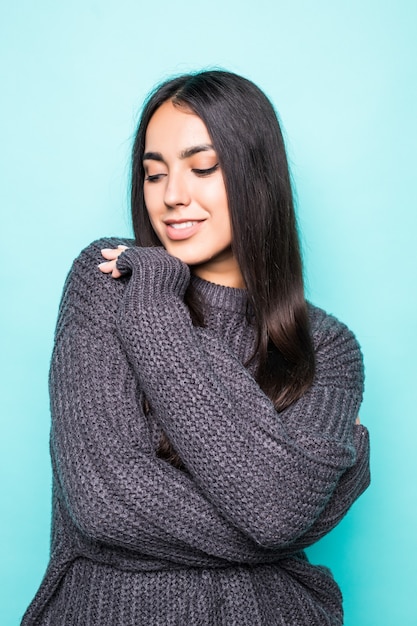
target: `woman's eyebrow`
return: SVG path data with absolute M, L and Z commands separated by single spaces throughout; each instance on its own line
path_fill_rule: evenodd
M 181 151 L 179 155 L 179 159 L 186 159 L 200 152 L 204 152 L 214 150 L 213 146 L 210 144 L 202 144 L 187 148 Z M 143 161 L 147 160 L 151 160 L 160 162 L 164 162 L 164 159 L 161 153 L 157 152 L 146 152 L 143 156 Z
M 200 144 L 202 145 L 197 145 L 183 150 L 180 154 L 180 159 L 185 159 L 190 157 L 197 153 L 202 152 L 213 150 L 214 150 L 213 146 L 210 144 Z
M 146 152 L 148 153 L 144 153 L 142 160 L 152 160 L 156 161 L 163 162 L 164 160 L 161 153 L 155 152 Z

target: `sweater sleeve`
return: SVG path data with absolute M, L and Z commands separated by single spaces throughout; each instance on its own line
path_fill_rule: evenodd
M 356 459 L 354 464 L 343 473 L 324 509 L 314 522 L 311 527 L 293 541 L 291 545 L 293 550 L 303 549 L 313 544 L 322 538 L 334 528 L 343 518 L 360 495 L 366 490 L 370 483 L 369 450 L 369 435 L 367 429 L 361 425 L 354 425 L 354 440 L 356 452 Z
M 311 545 L 320 539 L 333 529 L 342 519 L 359 496 L 366 490 L 370 482 L 370 467 L 369 434 L 367 429 L 362 425 L 354 425 L 348 429 L 352 436 L 355 460 L 353 465 L 349 466 L 342 474 L 325 506 L 319 515 L 312 522 L 311 526 L 306 522 L 302 533 L 287 544 L 284 543 L 276 547 L 281 548 L 285 545 L 291 546 L 293 550 L 303 549 Z M 316 318 L 314 322 L 314 340 L 318 352 L 317 359 L 317 373 L 315 385 L 325 377 L 323 373 L 324 365 L 320 347 L 323 343 L 326 346 L 335 342 L 341 331 L 343 336 L 347 329 L 333 318 L 316 308 Z M 322 427 L 321 420 L 317 417 L 319 406 L 314 411 L 315 418 L 303 421 L 305 413 L 301 412 L 299 403 L 281 414 L 281 418 L 285 421 L 286 430 L 291 433 L 293 437 L 305 436 L 305 431 L 319 432 Z M 224 355 L 226 348 L 220 343 L 216 337 L 212 336 L 204 329 L 196 329 L 205 348 L 215 362 L 220 362 Z M 229 378 L 223 379 L 231 390 L 236 383 L 237 361 L 234 368 L 229 371 Z M 363 377 L 362 368 L 362 360 L 359 352 L 359 359 L 354 361 L 353 368 L 357 370 L 357 375 L 360 381 Z M 315 393 L 312 389 L 302 401 L 309 403 Z M 343 366 L 345 374 L 349 367 L 346 361 Z M 350 358 L 348 350 L 344 357 L 348 362 Z M 329 331 L 333 334 L 333 339 L 329 339 Z M 235 391 L 239 393 L 239 383 Z M 330 376 L 335 373 L 332 367 Z M 354 413 L 355 419 L 358 413 Z
M 322 319 L 316 332 L 317 376 L 311 390 L 280 415 L 248 372 L 228 350 L 208 334 L 194 329 L 182 300 L 186 271 L 162 250 L 132 248 L 120 256 L 119 268 L 132 272 L 119 312 L 119 333 L 135 371 L 155 412 L 194 480 L 209 500 L 234 525 L 261 546 L 277 548 L 294 545 L 325 517 L 326 505 L 332 507 L 340 478 L 355 463 L 354 426 L 362 395 L 363 379 L 362 359 L 356 340 L 347 329 L 333 318 Z
M 117 281 L 97 271 L 101 247 L 115 245 L 113 240 L 99 242 L 86 250 L 74 264 L 66 283 L 60 309 L 50 373 L 50 385 L 52 420 L 51 449 L 55 478 L 59 486 L 60 502 L 80 533 L 98 545 L 124 548 L 127 554 L 139 554 L 184 565 L 216 565 L 234 561 L 252 563 L 278 561 L 277 551 L 261 549 L 214 506 L 189 474 L 178 470 L 155 456 L 141 405 L 142 391 L 115 330 L 116 312 L 126 284 L 123 278 Z

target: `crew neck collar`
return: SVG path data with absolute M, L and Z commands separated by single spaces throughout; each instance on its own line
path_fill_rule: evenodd
M 246 313 L 248 305 L 248 295 L 246 289 L 237 288 L 220 285 L 205 280 L 192 274 L 191 279 L 191 283 L 196 292 L 201 295 L 205 303 L 214 307 L 236 312 Z

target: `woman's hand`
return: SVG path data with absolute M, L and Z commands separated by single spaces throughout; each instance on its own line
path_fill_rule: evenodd
M 98 267 L 103 273 L 110 274 L 114 278 L 121 278 L 121 272 L 117 269 L 116 264 L 117 260 L 121 253 L 128 249 L 128 247 L 124 245 L 118 245 L 117 248 L 105 248 L 101 250 L 101 254 L 106 260 L 98 265 Z
M 163 247 L 129 246 L 121 244 L 113 248 L 101 248 L 101 254 L 106 260 L 98 265 L 98 269 L 105 274 L 109 274 L 115 279 L 125 276 L 135 277 L 134 280 L 129 281 L 130 285 L 129 289 L 133 294 L 139 286 L 141 297 L 149 297 L 153 299 L 155 293 L 161 294 L 163 292 L 183 297 L 190 279 L 190 268 L 178 258 L 169 254 Z M 139 293 L 136 293 L 135 298 L 139 297 Z

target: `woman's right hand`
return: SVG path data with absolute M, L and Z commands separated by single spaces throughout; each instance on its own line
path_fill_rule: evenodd
M 118 245 L 117 248 L 105 248 L 100 251 L 102 255 L 106 260 L 98 265 L 99 270 L 106 274 L 110 274 L 114 278 L 121 278 L 121 272 L 117 269 L 116 264 L 117 260 L 121 253 L 128 249 L 128 247 L 124 245 Z

